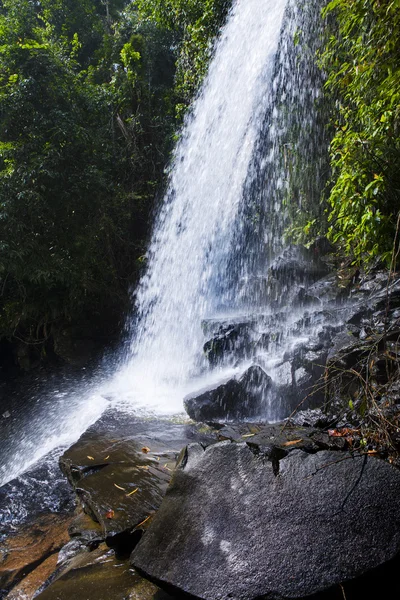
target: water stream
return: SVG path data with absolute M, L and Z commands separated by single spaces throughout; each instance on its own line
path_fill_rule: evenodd
M 147 269 L 135 294 L 135 316 L 129 321 L 130 341 L 125 345 L 118 368 L 111 374 L 39 394 L 25 414 L 11 414 L 17 430 L 1 440 L 0 485 L 12 479 L 50 451 L 72 443 L 112 402 L 129 410 L 153 410 L 158 414 L 177 414 L 183 411 L 182 401 L 185 394 L 242 371 L 245 364 L 226 364 L 210 371 L 202 351 L 206 337 L 201 325 L 206 320 L 232 318 L 241 314 L 273 315 L 275 308 L 267 304 L 272 292 L 265 293 L 264 278 L 270 263 L 283 247 L 282 234 L 290 216 L 284 201 L 290 191 L 288 157 L 295 159 L 299 150 L 309 153 L 315 167 L 313 192 L 318 187 L 321 167 L 314 148 L 327 146 L 313 131 L 315 101 L 319 93 L 320 82 L 313 68 L 313 45 L 299 44 L 296 49 L 293 40 L 299 31 L 314 35 L 321 2 L 315 0 L 304 5 L 298 0 L 236 0 L 216 43 L 208 74 L 187 118 L 171 163 L 168 189 L 157 218 L 147 257 Z M 321 322 L 304 319 L 304 308 L 281 318 L 284 343 L 269 360 L 269 367 L 279 364 L 281 356 L 294 341 L 315 334 Z M 305 197 L 297 190 L 296 202 L 300 211 Z M 268 418 L 284 416 L 271 407 Z M 294 325 L 300 321 L 305 325 L 301 332 Z
M 204 342 L 200 322 L 223 305 L 235 310 L 227 297 L 227 281 L 234 278 L 233 270 L 239 267 L 230 262 L 237 218 L 244 200 L 244 188 L 262 122 L 271 102 L 271 84 L 286 0 L 238 0 L 234 5 L 218 41 L 208 75 L 190 113 L 174 156 L 168 190 L 156 224 L 148 255 L 148 269 L 136 293 L 137 317 L 131 328 L 134 332 L 125 364 L 113 383 L 119 396 L 132 398 L 132 402 L 147 406 L 154 405 L 162 411 L 181 408 L 182 392 L 192 377 L 201 373 L 201 349 Z

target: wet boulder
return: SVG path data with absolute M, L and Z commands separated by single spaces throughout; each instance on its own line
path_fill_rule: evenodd
M 41 518 L 45 515 L 71 515 L 75 509 L 74 495 L 67 482 L 60 471 L 57 462 L 53 457 L 49 456 L 23 474 L 0 487 L 0 548 L 2 541 L 10 535 L 13 535 L 26 525 L 34 524 L 37 518 Z M 52 486 L 48 485 L 48 481 L 52 481 Z
M 360 360 L 368 351 L 368 343 L 359 340 L 353 335 L 351 331 L 343 331 L 333 338 L 332 344 L 327 357 L 327 368 L 348 369 L 355 367 Z
M 109 546 L 123 552 L 135 545 L 140 537 L 144 525 L 159 507 L 166 490 L 180 450 L 190 441 L 213 441 L 208 437 L 198 432 L 194 426 L 163 421 L 141 421 L 130 415 L 108 410 L 94 425 L 90 427 L 74 445 L 66 451 L 60 459 L 60 466 L 72 485 L 84 510 L 100 527 L 100 531 L 89 527 L 89 532 L 83 523 L 76 523 L 75 535 L 85 539 L 89 545 L 100 537 L 106 540 Z
M 25 473 L 3 485 L 0 489 L 0 598 L 36 570 L 36 580 L 39 576 L 45 578 L 51 570 L 54 554 L 69 540 L 67 531 L 75 506 L 74 495 L 61 473 L 53 457 L 49 456 Z
M 284 356 L 284 362 L 277 366 L 274 373 L 274 389 L 276 398 L 286 407 L 286 411 L 290 412 L 300 407 L 303 409 L 315 408 L 323 404 L 325 396 L 325 387 L 323 379 L 327 355 L 328 351 L 318 339 L 315 339 L 295 347 L 286 352 Z
M 304 287 L 300 287 L 297 293 L 293 299 L 292 304 L 296 307 L 307 307 L 318 306 L 322 304 L 321 300 L 318 297 L 308 293 Z
M 204 353 L 212 367 L 225 361 L 229 361 L 233 363 L 240 359 L 247 358 L 251 356 L 253 350 L 252 335 L 252 325 L 247 322 L 221 325 L 213 337 L 204 344 L 203 349 Z
M 184 405 L 187 412 L 192 419 L 199 422 L 214 422 L 232 420 L 239 420 L 261 416 L 265 404 L 267 395 L 272 385 L 272 380 L 259 365 L 253 365 L 239 378 L 234 378 L 214 388 L 205 390 L 201 393 L 187 396 L 184 400 Z
M 350 586 L 356 580 L 355 589 L 361 593 L 354 597 L 373 598 L 368 587 L 361 587 L 359 576 L 370 571 L 376 579 L 375 568 L 393 559 L 400 552 L 400 474 L 393 466 L 371 456 L 323 451 L 312 454 L 296 449 L 279 461 L 278 470 L 258 449 L 245 444 L 226 441 L 206 448 L 198 444 L 190 445 L 182 457 L 161 507 L 149 528 L 132 554 L 132 565 L 160 587 L 203 600 L 239 600 L 303 598 L 342 585 Z M 395 595 L 400 592 L 396 566 L 395 571 Z M 378 579 L 377 592 L 383 583 Z
M 300 410 L 295 413 L 290 419 L 290 424 L 296 425 L 300 427 L 319 428 L 325 428 L 332 424 L 332 420 L 319 408 L 314 409 L 310 409 Z
M 100 524 L 95 521 L 80 508 L 72 520 L 68 529 L 68 532 L 72 540 L 76 539 L 80 542 L 86 545 L 90 549 L 94 549 L 97 545 L 104 540 L 103 530 Z
M 319 279 L 307 287 L 307 290 L 309 294 L 319 299 L 325 306 L 330 305 L 334 305 L 332 306 L 343 304 L 349 296 L 349 290 L 342 287 L 338 287 L 337 274 L 333 273 Z

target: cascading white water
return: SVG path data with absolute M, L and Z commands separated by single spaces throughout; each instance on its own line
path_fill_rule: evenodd
M 293 36 L 306 20 L 311 20 L 320 0 L 313 0 L 306 11 L 299 7 L 299 0 L 236 0 L 217 41 L 207 77 L 189 114 L 171 164 L 168 190 L 157 219 L 147 259 L 147 270 L 136 293 L 136 316 L 131 325 L 131 343 L 122 364 L 114 375 L 84 385 L 78 384 L 70 393 L 67 386 L 62 395 L 49 392 L 30 401 L 25 420 L 16 413 L 12 416 L 9 439 L 0 442 L 2 457 L 0 468 L 0 485 L 15 477 L 53 449 L 74 442 L 114 399 L 136 411 L 144 407 L 162 414 L 182 412 L 182 399 L 186 393 L 237 372 L 241 367 L 226 365 L 221 369 L 207 370 L 201 351 L 204 341 L 202 320 L 222 313 L 261 308 L 260 299 L 247 283 L 260 264 L 266 272 L 265 250 L 272 239 L 275 247 L 279 246 L 284 220 L 281 190 L 285 187 L 285 170 L 280 152 L 286 130 L 312 124 L 312 109 L 303 120 L 303 107 L 307 90 L 314 94 L 307 69 L 300 70 L 297 58 L 293 61 Z M 259 219 L 247 209 L 250 203 L 259 214 L 258 204 L 262 204 L 265 215 Z M 284 125 L 280 116 L 295 111 L 297 116 Z M 300 134 L 293 156 L 306 145 Z M 251 253 L 259 259 L 248 261 Z M 271 365 L 281 360 L 273 356 Z M 252 182 L 256 182 L 256 192 L 252 191 Z
M 188 118 L 174 156 L 168 191 L 156 225 L 148 256 L 148 270 L 141 282 L 136 296 L 138 311 L 137 330 L 133 336 L 128 360 L 110 386 L 110 393 L 120 397 L 130 397 L 135 405 L 155 406 L 163 411 L 173 411 L 182 408 L 182 392 L 191 377 L 197 374 L 202 340 L 201 321 L 224 303 L 221 282 L 227 279 L 228 264 L 234 238 L 235 222 L 243 200 L 243 193 L 250 163 L 264 117 L 271 103 L 274 62 L 287 0 L 236 0 L 217 44 L 208 75 Z

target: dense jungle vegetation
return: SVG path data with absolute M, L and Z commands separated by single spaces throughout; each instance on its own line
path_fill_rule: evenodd
M 332 0 L 322 12 L 329 22 L 327 47 L 320 57 L 320 62 L 327 75 L 326 89 L 335 103 L 332 118 L 333 136 L 330 147 L 332 178 L 327 210 L 330 237 L 340 249 L 360 263 L 382 256 L 388 265 L 398 253 L 399 239 L 400 183 L 400 0 Z
M 156 198 L 161 189 L 171 149 L 186 109 L 205 72 L 213 41 L 231 1 L 225 0 L 0 0 L 0 338 L 4 347 L 11 344 L 15 354 L 29 355 L 28 365 L 55 350 L 59 355 L 64 338 L 94 337 L 107 339 L 116 331 L 129 305 L 129 291 L 141 268 Z M 341 251 L 360 263 L 381 255 L 389 262 L 398 241 L 400 197 L 400 0 L 333 0 L 324 8 L 326 44 L 318 59 L 326 77 L 326 93 L 331 99 L 331 180 L 324 199 L 328 230 L 323 230 L 318 222 L 303 228 L 307 232 L 327 233 Z
M 0 0 L 0 340 L 10 340 L 28 365 L 53 349 L 60 353 L 64 338 L 110 337 L 129 306 L 129 287 L 135 282 L 145 248 L 155 196 L 161 185 L 175 135 L 185 110 L 205 70 L 210 49 L 210 41 L 221 25 L 226 9 L 226 0 L 19 0 Z

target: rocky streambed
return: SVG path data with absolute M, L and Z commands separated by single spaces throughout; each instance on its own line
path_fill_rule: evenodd
M 285 346 L 278 361 L 270 362 L 268 357 L 280 342 L 275 315 L 255 315 L 223 323 L 216 320 L 202 324 L 209 336 L 203 350 L 211 366 L 244 364 L 239 375 L 185 398 L 185 408 L 193 420 L 172 421 L 141 418 L 113 410 L 106 411 L 59 460 L 63 476 L 54 474 L 51 460 L 1 488 L 0 596 L 9 600 L 39 598 L 44 600 L 85 599 L 115 599 L 166 600 L 173 598 L 196 598 L 204 600 L 274 600 L 310 598 L 317 600 L 379 600 L 400 595 L 400 472 L 397 467 L 400 444 L 400 375 L 398 357 L 400 353 L 400 277 L 377 268 L 364 275 L 350 269 L 341 271 L 342 287 L 332 286 L 332 275 L 319 271 L 291 295 L 304 302 L 301 315 L 286 313 Z M 272 401 L 279 406 L 280 399 L 290 417 L 275 423 L 267 423 Z M 305 320 L 314 319 L 313 335 L 303 336 Z M 285 272 L 290 271 L 293 261 L 289 253 Z
M 398 579 L 400 540 L 400 474 L 397 468 L 365 450 L 352 451 L 352 432 L 345 430 L 296 425 L 293 421 L 273 425 L 252 423 L 213 425 L 136 420 L 127 414 L 105 413 L 61 458 L 60 465 L 77 497 L 76 509 L 42 513 L 7 535 L 3 546 L 0 573 L 3 599 L 40 598 L 44 600 L 119 599 L 163 600 L 189 597 L 207 600 L 273 598 L 380 598 L 391 590 L 400 591 Z M 298 415 L 298 420 L 322 419 L 317 410 Z M 66 489 L 59 492 L 66 499 Z

